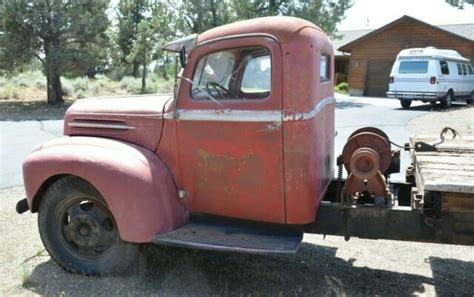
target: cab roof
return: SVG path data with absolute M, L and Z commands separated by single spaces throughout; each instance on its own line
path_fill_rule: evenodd
M 199 35 L 195 34 L 167 43 L 161 48 L 164 50 L 174 52 L 178 52 L 184 47 L 187 52 L 191 52 L 194 48 L 200 44 L 214 40 L 234 36 L 244 36 L 250 34 L 258 34 L 269 35 L 281 43 L 288 43 L 294 35 L 305 28 L 312 28 L 323 32 L 318 26 L 306 20 L 300 18 L 284 16 L 271 16 L 241 21 L 217 27 L 209 30 Z
M 223 38 L 235 35 L 256 34 L 266 34 L 274 36 L 280 43 L 286 43 L 290 41 L 294 34 L 305 28 L 313 28 L 322 31 L 319 27 L 306 20 L 294 17 L 282 16 L 272 16 L 270 17 L 265 17 L 241 21 L 217 27 L 209 30 L 203 33 L 198 36 L 198 44 L 216 39 Z

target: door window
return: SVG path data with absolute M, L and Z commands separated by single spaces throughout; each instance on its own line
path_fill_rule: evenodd
M 458 75 L 462 75 L 462 68 L 461 64 L 457 63 L 457 65 Z
M 462 64 L 463 75 L 467 75 L 467 68 L 466 64 Z
M 192 82 L 191 94 L 192 98 L 205 100 L 211 97 L 218 100 L 229 99 L 262 99 L 268 97 L 271 91 L 271 57 L 270 52 L 267 48 L 261 47 L 244 47 L 215 52 L 201 58 L 198 63 L 195 70 Z
M 444 75 L 449 75 L 449 69 L 448 65 L 446 61 L 440 61 L 441 73 Z
M 469 74 L 471 75 L 474 74 L 474 73 L 473 69 L 471 65 L 467 65 Z

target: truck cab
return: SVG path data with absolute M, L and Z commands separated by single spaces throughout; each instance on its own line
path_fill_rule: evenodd
M 461 176 L 472 167 L 469 162 L 474 157 L 459 158 L 458 139 L 445 141 L 445 130 L 440 139 L 415 139 L 404 147 L 412 153 L 413 165 L 407 171 L 407 183 L 390 183 L 390 174 L 400 170 L 400 151 L 392 150 L 392 142 L 385 133 L 374 127 L 361 128 L 351 133 L 340 156 L 334 160 L 335 110 L 333 91 L 334 56 L 331 42 L 320 28 L 305 20 L 289 17 L 269 17 L 239 22 L 212 29 L 200 35 L 192 35 L 165 45 L 163 49 L 178 54 L 182 68 L 173 94 L 85 99 L 77 101 L 67 110 L 64 121 L 64 137 L 40 145 L 24 160 L 23 169 L 26 198 L 17 203 L 17 212 L 38 212 L 39 233 L 47 251 L 60 266 L 69 271 L 89 275 L 99 275 L 122 272 L 137 260 L 140 242 L 211 250 L 267 254 L 290 255 L 296 252 L 305 232 L 329 235 L 355 236 L 363 238 L 403 240 L 474 245 L 474 187 L 467 181 L 440 186 L 429 171 L 444 168 L 458 168 Z M 460 142 L 467 154 L 472 154 L 474 143 L 465 138 Z M 338 164 L 337 179 L 333 178 L 334 161 Z M 345 167 L 348 179 L 341 178 Z M 433 158 L 440 162 L 430 167 Z
M 194 214 L 284 226 L 301 226 L 315 221 L 317 208 L 333 178 L 334 148 L 333 48 L 327 36 L 319 27 L 305 20 L 289 17 L 269 17 L 240 22 L 220 27 L 167 44 L 164 50 L 180 53 L 182 70 L 173 95 L 81 99 L 67 110 L 64 122 L 64 137 L 42 145 L 29 155 L 24 163 L 24 177 L 28 209 L 39 212 L 45 226 L 54 226 L 64 238 L 59 238 L 48 230 L 40 231 L 46 246 L 57 261 L 71 270 L 84 272 L 84 265 L 67 266 L 60 255 L 74 254 L 74 249 L 83 250 L 94 241 L 112 235 L 101 225 L 107 221 L 121 245 L 159 241 L 159 236 L 186 226 Z M 73 199 L 76 190 L 75 183 L 82 189 L 83 199 Z M 82 206 L 99 209 L 90 215 Z M 109 249 L 116 243 L 111 238 L 104 249 Z M 64 243 L 59 249 L 52 242 L 56 241 Z M 61 217 L 62 222 L 54 222 L 55 215 Z M 45 204 L 52 209 L 42 211 Z M 301 238 L 301 232 L 297 232 L 296 238 Z

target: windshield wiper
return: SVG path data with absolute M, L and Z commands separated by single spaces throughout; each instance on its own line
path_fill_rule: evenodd
M 207 90 L 202 87 L 194 85 L 194 82 L 188 78 L 187 78 L 183 76 L 178 76 L 178 78 L 180 78 L 186 81 L 192 85 L 193 87 L 194 88 L 205 93 L 206 96 L 215 103 L 223 108 L 224 110 L 229 111 L 232 109 L 228 108 L 223 104 L 213 97 Z

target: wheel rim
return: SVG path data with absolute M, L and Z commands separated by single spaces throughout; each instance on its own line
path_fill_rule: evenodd
M 94 259 L 102 257 L 109 252 L 118 239 L 116 225 L 110 212 L 102 202 L 94 198 L 78 196 L 73 198 L 58 206 L 58 216 L 59 220 L 58 229 L 61 244 L 73 255 L 79 258 L 88 259 Z

